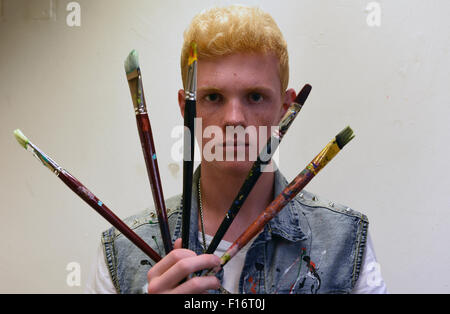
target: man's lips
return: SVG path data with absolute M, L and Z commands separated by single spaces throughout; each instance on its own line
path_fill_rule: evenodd
M 250 149 L 250 145 L 247 143 L 239 143 L 231 142 L 227 142 L 222 144 L 222 148 L 224 152 L 242 152 L 246 151 Z

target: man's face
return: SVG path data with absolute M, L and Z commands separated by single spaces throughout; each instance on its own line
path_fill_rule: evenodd
M 290 90 L 285 93 L 281 93 L 281 85 L 278 70 L 278 59 L 271 55 L 239 53 L 224 57 L 207 60 L 199 60 L 197 76 L 197 118 L 202 118 L 202 130 L 203 138 L 201 142 L 202 159 L 205 160 L 206 154 L 213 154 L 216 158 L 212 161 L 215 166 L 235 171 L 247 171 L 256 158 L 250 154 L 250 150 L 258 154 L 265 144 L 271 133 L 271 127 L 277 126 L 288 106 L 295 97 L 295 91 Z M 256 136 L 253 132 L 249 132 L 244 136 L 236 136 L 230 132 L 231 128 L 242 135 L 242 130 L 256 131 Z M 180 107 L 184 113 L 183 94 L 180 90 Z M 237 161 L 237 155 L 245 153 L 245 161 Z M 219 155 L 223 156 L 222 161 L 217 161 Z M 265 136 L 265 140 L 259 140 L 261 136 Z M 216 134 L 219 129 L 221 134 Z

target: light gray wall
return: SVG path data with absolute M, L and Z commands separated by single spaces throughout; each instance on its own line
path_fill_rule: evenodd
M 177 140 L 171 137 L 171 130 L 182 122 L 177 105 L 177 91 L 181 86 L 178 64 L 183 31 L 195 13 L 214 4 L 228 4 L 232 1 L 193 0 L 189 1 L 144 1 L 78 0 L 81 7 L 81 27 L 69 27 L 66 23 L 66 0 L 50 1 L 0 0 L 0 221 L 0 292 L 79 293 L 83 291 L 102 231 L 109 226 L 104 220 L 16 143 L 12 131 L 18 127 L 34 142 L 88 187 L 120 217 L 126 217 L 152 204 L 152 200 L 123 66 L 124 59 L 133 48 L 138 49 L 165 195 L 170 196 L 181 193 L 182 173 L 169 170 L 182 164 L 171 159 L 171 148 Z M 291 64 L 290 86 L 297 90 L 307 82 L 314 88 L 301 114 L 280 146 L 279 167 L 291 180 L 339 130 L 349 124 L 357 136 L 334 161 L 308 186 L 308 190 L 365 213 L 370 218 L 370 229 L 382 274 L 391 293 L 450 293 L 450 255 L 447 242 L 450 235 L 449 150 L 449 57 L 450 1 L 293 0 L 275 1 L 239 1 L 258 5 L 273 15 L 288 41 Z M 66 265 L 75 261 L 81 265 L 81 287 L 68 287 Z M 381 5 L 381 26 L 370 27 L 366 19 L 372 11 L 365 8 L 371 1 Z

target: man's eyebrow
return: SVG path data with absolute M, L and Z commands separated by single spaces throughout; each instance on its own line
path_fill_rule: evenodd
M 266 86 L 260 85 L 256 85 L 254 86 L 250 86 L 244 89 L 247 92 L 258 92 L 275 93 L 275 91 L 273 88 Z M 197 92 L 204 92 L 202 93 L 209 92 L 220 92 L 224 90 L 220 88 L 212 86 L 205 86 L 197 89 Z
M 260 92 L 258 91 L 269 93 L 275 93 L 274 89 L 270 87 L 265 86 L 261 86 L 258 85 L 254 86 L 245 89 L 249 92 Z
M 215 87 L 211 86 L 207 86 L 205 87 L 201 87 L 197 89 L 197 92 L 218 92 L 222 89 Z

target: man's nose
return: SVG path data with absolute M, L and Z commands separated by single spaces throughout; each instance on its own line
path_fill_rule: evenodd
M 242 103 L 238 98 L 231 98 L 226 104 L 224 108 L 225 109 L 224 116 L 224 124 L 225 126 L 230 125 L 236 126 L 240 125 L 245 127 L 246 125 L 246 117 L 244 105 Z

